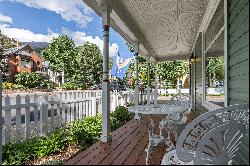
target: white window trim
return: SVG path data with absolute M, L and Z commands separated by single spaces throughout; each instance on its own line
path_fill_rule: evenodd
M 206 50 L 205 43 L 205 31 L 202 32 L 202 106 L 208 110 L 211 111 L 217 109 L 222 108 L 222 107 L 215 104 L 206 100 L 206 87 L 205 82 L 206 78 L 205 69 L 206 68 L 205 64 L 205 56 L 206 52 L 210 49 L 213 44 L 221 34 L 223 31 L 224 29 L 224 64 L 225 72 L 224 70 L 225 75 L 224 84 L 224 105 L 225 107 L 228 106 L 228 65 L 227 66 L 228 58 L 228 54 L 227 45 L 228 41 L 227 34 L 227 0 L 224 0 L 224 25 L 218 33 L 212 42 L 210 43 L 208 48 Z M 211 19 L 206 27 L 206 28 L 208 27 Z M 213 11 L 215 12 L 217 8 Z M 219 0 L 218 2 L 220 2 Z

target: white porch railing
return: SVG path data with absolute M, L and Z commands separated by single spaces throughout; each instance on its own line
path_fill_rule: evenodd
M 56 128 L 61 126 L 67 122 L 71 122 L 75 120 L 81 119 L 87 116 L 95 116 L 99 112 L 101 112 L 101 103 L 102 105 L 101 91 L 64 91 L 60 92 L 56 91 L 57 92 L 47 93 L 19 94 L 3 95 L 2 102 L 3 100 L 2 115 L 3 122 L 2 137 L 2 143 L 5 144 L 11 141 L 15 142 L 27 139 L 33 137 L 41 136 L 45 136 L 51 131 Z M 111 101 L 111 112 L 113 112 L 118 105 L 125 106 L 129 103 L 134 103 L 134 94 L 129 91 L 125 92 L 111 92 Z M 146 94 L 145 92 L 140 95 L 140 102 L 144 103 L 146 99 Z M 153 101 L 153 95 L 151 92 L 151 101 Z

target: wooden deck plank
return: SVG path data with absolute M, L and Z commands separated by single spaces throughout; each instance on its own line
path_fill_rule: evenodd
M 98 142 L 76 156 L 64 163 L 64 165 L 145 165 L 146 159 L 146 154 L 145 150 L 148 144 L 148 132 L 146 127 L 142 123 L 137 120 L 133 119 L 117 130 L 112 133 L 112 142 L 106 143 Z M 162 145 L 155 147 L 152 156 L 151 160 L 148 162 L 152 165 L 159 165 L 164 154 L 165 154 L 167 146 L 163 144 Z M 155 133 L 159 135 L 159 130 L 158 123 L 161 118 L 159 116 L 155 116 L 154 119 L 156 123 L 155 128 Z
M 122 152 L 118 155 L 120 156 L 116 157 L 112 163 L 112 165 L 122 165 L 128 157 L 136 147 L 136 146 L 145 135 L 146 133 L 142 131 L 143 132 L 141 132 L 133 139 L 132 140 L 130 144 L 122 150 Z M 119 147 L 119 149 L 121 149 L 124 147 Z
M 147 148 L 147 144 L 149 143 L 147 143 L 144 148 L 144 149 L 141 154 L 138 158 L 135 164 L 136 165 L 146 165 L 146 153 L 145 149 Z
M 134 150 L 126 160 L 123 164 L 126 165 L 135 165 L 135 164 L 140 156 L 141 156 L 142 152 L 145 151 L 148 141 L 148 132 L 138 144 L 137 145 L 135 150 L 134 148 Z
M 130 133 L 137 129 L 140 125 L 141 124 L 137 123 L 134 125 L 130 126 L 129 130 L 124 131 L 126 132 L 121 133 L 121 135 L 117 135 L 118 139 L 113 139 L 111 143 L 110 143 L 103 149 L 99 149 L 95 154 L 91 154 L 90 157 L 90 159 L 86 157 L 76 163 L 76 165 L 92 164 L 96 164 L 96 165 L 100 162 L 116 148 L 118 147 L 121 142 L 125 139 L 126 139 L 126 137 L 130 135 Z
M 99 148 L 101 149 L 105 149 L 105 147 L 107 143 L 103 143 L 99 141 L 98 142 L 91 146 L 87 149 L 85 151 L 81 152 L 74 157 L 69 160 L 65 163 L 62 165 L 73 165 L 75 164 L 82 159 L 87 156 L 94 152 L 95 150 Z M 127 131 L 130 127 L 137 123 L 138 122 L 134 119 L 132 120 L 121 127 L 113 132 L 112 135 L 113 139 L 117 139 L 116 138 L 121 136 L 121 133 L 123 133 Z
M 128 139 L 124 139 L 119 146 L 120 147 L 115 148 L 112 152 L 112 153 L 105 157 L 99 164 L 102 165 L 111 165 L 112 163 L 119 155 L 124 149 L 124 148 L 130 144 L 133 139 L 134 138 L 138 137 L 136 136 L 140 134 L 141 126 L 135 130 L 129 137 L 126 138 Z

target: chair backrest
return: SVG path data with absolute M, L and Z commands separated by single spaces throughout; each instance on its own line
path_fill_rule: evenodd
M 232 160 L 235 154 L 238 149 L 243 137 L 249 128 L 249 104 L 244 105 L 237 105 L 226 107 L 208 112 L 205 113 L 195 119 L 184 128 L 177 140 L 176 150 L 178 158 L 184 162 L 188 162 L 192 161 L 196 164 L 205 165 L 205 164 L 222 165 L 229 164 Z
M 182 123 L 186 123 L 187 119 L 187 115 L 191 112 L 191 96 L 189 94 L 183 93 L 185 94 L 179 93 L 177 93 L 177 94 L 173 96 L 170 100 L 170 103 L 174 103 L 178 105 L 182 105 L 183 107 L 183 105 L 188 106 L 188 109 L 184 112 L 180 114 L 178 115 L 180 115 L 179 119 L 179 123 L 184 124 Z

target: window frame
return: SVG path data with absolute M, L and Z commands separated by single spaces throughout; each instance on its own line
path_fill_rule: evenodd
M 216 11 L 220 2 L 223 1 L 224 1 L 224 25 L 216 35 L 212 42 L 211 42 L 206 50 L 205 47 L 206 49 L 205 40 L 205 35 L 206 29 L 202 32 L 202 106 L 210 111 L 216 109 L 222 108 L 222 107 L 215 104 L 206 100 L 206 53 L 211 47 L 218 38 L 223 32 L 224 30 L 224 69 L 225 67 L 224 76 L 224 107 L 228 106 L 228 67 L 227 63 L 228 59 L 228 38 L 227 31 L 228 27 L 227 20 L 227 4 L 228 6 L 227 0 L 219 0 L 217 5 L 213 13 L 214 14 Z M 206 27 L 207 28 L 209 26 L 210 22 L 212 19 L 213 16 L 212 14 L 209 22 Z

